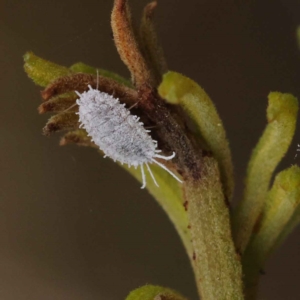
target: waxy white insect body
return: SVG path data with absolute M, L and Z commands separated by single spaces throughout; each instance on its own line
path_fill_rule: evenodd
M 145 164 L 155 184 L 158 185 L 148 164 L 153 163 L 157 164 L 171 174 L 178 182 L 183 182 L 162 164 L 154 159 L 159 158 L 166 160 L 171 160 L 175 155 L 174 151 L 171 156 L 164 156 L 157 154 L 162 151 L 157 149 L 157 142 L 147 133 L 150 131 L 145 129 L 142 122 L 140 122 L 138 117 L 130 113 L 130 110 L 125 107 L 125 104 L 121 104 L 119 100 L 108 94 L 100 91 L 89 86 L 89 90 L 81 94 L 76 92 L 79 97 L 76 102 L 79 107 L 79 114 L 80 127 L 83 127 L 96 145 L 103 151 L 105 155 L 122 164 L 128 164 L 128 166 L 141 167 L 143 184 L 142 188 L 146 187 L 146 178 L 144 170 L 144 164 Z

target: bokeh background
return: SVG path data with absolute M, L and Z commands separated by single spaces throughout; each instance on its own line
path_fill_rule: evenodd
M 160 207 L 132 177 L 108 159 L 102 159 L 95 150 L 74 146 L 58 147 L 59 133 L 49 138 L 42 136 L 41 130 L 49 116 L 38 115 L 36 109 L 40 102 L 39 88 L 29 80 L 23 70 L 22 55 L 29 50 L 46 59 L 68 66 L 79 61 L 116 72 L 128 77 L 128 72 L 120 60 L 113 43 L 110 26 L 111 0 L 60 0 L 28 1 L 2 0 L 0 12 L 0 96 L 1 135 L 0 154 L 0 300 L 7 300 L 64 300 L 124 299 L 130 290 L 147 283 L 157 284 L 177 289 L 192 300 L 197 299 L 193 276 L 188 260 L 175 230 Z M 265 112 L 268 92 L 278 90 L 300 96 L 300 50 L 297 45 L 295 32 L 300 20 L 300 1 L 284 0 L 263 1 L 179 0 L 160 0 L 156 15 L 157 28 L 170 68 L 193 78 L 205 89 L 214 101 L 225 124 L 232 149 L 237 184 L 236 201 L 241 197 L 246 165 L 251 152 L 266 124 Z M 262 278 L 261 299 L 300 299 L 300 232 L 299 228 L 265 266 L 266 275 Z M 300 140 L 299 127 L 290 150 L 279 167 L 280 170 L 300 161 L 300 157 L 295 161 L 296 147 Z M 130 0 L 133 13 L 138 20 L 146 0 Z

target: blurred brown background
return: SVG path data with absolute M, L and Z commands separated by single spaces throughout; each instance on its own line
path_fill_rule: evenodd
M 118 56 L 111 37 L 110 20 L 112 0 L 1 1 L 0 13 L 0 92 L 1 96 L 0 197 L 0 300 L 51 299 L 93 300 L 98 299 L 115 300 L 124 299 L 129 291 L 147 283 L 173 287 L 193 300 L 197 299 L 192 272 L 183 248 L 172 225 L 158 205 L 134 179 L 109 160 L 102 159 L 95 150 L 71 146 L 63 148 L 58 146 L 59 134 L 46 139 L 40 132 L 48 117 L 38 115 L 36 109 L 40 101 L 39 88 L 32 83 L 23 71 L 22 55 L 29 50 L 44 58 L 67 66 L 79 61 L 129 76 Z M 181 72 L 199 82 L 214 100 L 225 124 L 232 149 L 237 182 L 236 199 L 240 198 L 247 160 L 265 125 L 265 113 L 268 92 L 276 90 L 300 96 L 300 55 L 295 36 L 296 27 L 300 22 L 300 0 L 249 1 L 191 0 L 161 0 L 156 14 L 157 28 L 171 69 Z M 300 232 L 299 228 L 269 262 L 262 280 L 262 299 L 300 299 Z M 296 146 L 300 141 L 299 125 L 292 147 L 279 168 L 285 168 L 296 162 L 300 164 L 300 157 L 295 161 Z M 136 18 L 147 1 L 130 0 Z

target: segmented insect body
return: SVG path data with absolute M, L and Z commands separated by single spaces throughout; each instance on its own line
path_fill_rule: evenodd
M 164 156 L 157 154 L 162 151 L 157 149 L 157 142 L 147 133 L 150 131 L 145 129 L 142 122 L 140 122 L 138 117 L 130 113 L 130 110 L 125 107 L 125 104 L 121 104 L 119 100 L 108 94 L 100 91 L 89 86 L 89 90 L 81 94 L 76 92 L 79 97 L 77 101 L 79 108 L 78 116 L 79 114 L 80 127 L 83 127 L 96 145 L 103 151 L 105 155 L 122 164 L 127 164 L 136 168 L 140 165 L 141 169 L 143 184 L 142 188 L 146 187 L 146 178 L 144 168 L 145 164 L 155 184 L 158 185 L 148 164 L 155 163 L 164 169 L 180 182 L 182 182 L 179 178 L 163 165 L 154 158 L 160 158 L 166 160 L 171 160 L 175 155 L 174 151 L 171 156 Z

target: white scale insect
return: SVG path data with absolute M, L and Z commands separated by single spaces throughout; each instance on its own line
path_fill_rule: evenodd
M 76 102 L 79 107 L 79 114 L 80 127 L 83 127 L 96 145 L 103 151 L 105 155 L 122 164 L 128 164 L 128 166 L 141 167 L 142 178 L 143 184 L 141 188 L 145 188 L 146 184 L 146 178 L 144 168 L 145 164 L 156 186 L 158 185 L 148 164 L 155 163 L 172 175 L 178 181 L 182 183 L 180 179 L 165 166 L 154 158 L 160 158 L 166 160 L 170 160 L 175 157 L 175 152 L 169 156 L 164 156 L 157 154 L 162 151 L 157 149 L 157 142 L 147 133 L 151 131 L 145 129 L 142 122 L 139 122 L 139 117 L 132 115 L 125 105 L 120 103 L 119 100 L 108 94 L 98 90 L 98 83 L 97 89 L 93 89 L 89 84 L 89 90 L 81 94 L 76 91 L 79 98 Z

